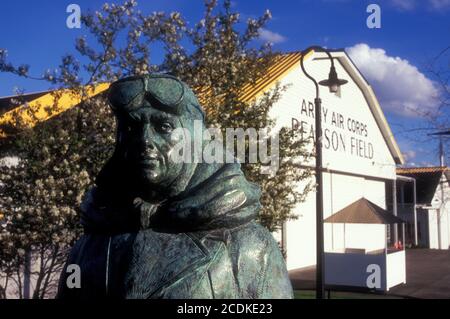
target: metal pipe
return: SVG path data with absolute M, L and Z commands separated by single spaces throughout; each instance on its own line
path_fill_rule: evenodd
M 317 254 L 317 268 L 321 270 L 316 272 L 316 276 L 317 284 L 319 288 L 317 294 L 317 299 L 323 299 L 324 293 L 324 273 L 325 269 L 324 264 L 324 240 L 323 217 L 323 176 L 321 168 L 322 166 L 322 147 L 321 142 L 322 138 L 321 117 L 321 102 L 320 98 L 315 98 L 315 115 L 316 151 L 316 182 L 318 186 L 318 190 L 316 196 L 316 210 L 317 208 L 316 221 L 317 247 L 318 247 Z
M 402 243 L 402 247 L 404 251 L 405 249 L 405 223 L 402 223 L 402 233 L 403 231 L 402 237 L 402 241 L 403 239 Z
M 416 181 L 417 180 L 413 179 L 413 203 L 414 221 L 414 241 L 416 248 L 418 245 L 418 232 L 417 213 L 417 196 L 416 185 Z
M 329 78 L 329 80 L 320 82 L 329 83 L 330 92 L 333 84 L 337 86 L 345 84 L 347 81 L 338 79 L 335 69 L 333 57 L 329 51 L 319 46 L 312 46 L 302 52 L 300 61 L 300 65 L 303 72 L 315 85 L 316 95 L 314 100 L 315 110 L 315 142 L 316 162 L 315 173 L 317 189 L 316 192 L 316 235 L 317 239 L 316 248 L 316 299 L 323 299 L 325 294 L 324 289 L 324 275 L 325 271 L 324 262 L 324 238 L 323 215 L 323 186 L 322 163 L 322 143 L 321 110 L 321 100 L 319 94 L 319 83 L 305 70 L 304 63 L 304 56 L 310 51 L 324 52 L 328 57 L 331 63 Z M 334 74 L 334 78 L 330 76 Z
M 397 193 L 396 180 L 394 180 L 393 183 L 393 215 L 396 216 L 398 215 L 397 210 Z M 394 243 L 398 242 L 398 228 L 395 224 L 394 227 Z
M 310 75 L 306 72 L 304 65 L 304 56 L 311 50 L 316 50 L 318 47 L 312 47 L 302 52 L 300 63 L 303 73 L 314 83 L 316 91 L 316 98 L 314 99 L 315 109 L 315 147 L 316 157 L 315 161 L 316 163 L 315 167 L 316 191 L 316 299 L 324 299 L 324 254 L 323 231 L 323 191 L 322 160 L 322 152 L 321 141 L 322 137 L 321 120 L 321 100 L 319 96 L 319 87 L 317 81 Z M 333 64 L 333 62 L 330 54 L 328 54 Z

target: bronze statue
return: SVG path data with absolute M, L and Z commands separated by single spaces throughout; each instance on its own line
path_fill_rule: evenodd
M 293 298 L 293 293 L 282 254 L 270 232 L 255 221 L 260 207 L 260 190 L 258 186 L 247 181 L 237 162 L 227 164 L 192 161 L 175 162 L 171 155 L 175 147 L 184 137 L 172 133 L 179 127 L 192 132 L 195 120 L 204 122 L 204 113 L 191 89 L 175 77 L 164 74 L 152 74 L 143 76 L 124 78 L 111 85 L 108 98 L 117 119 L 117 138 L 115 152 L 99 174 L 94 188 L 88 191 L 81 207 L 83 224 L 85 232 L 72 249 L 66 265 L 77 264 L 81 270 L 81 288 L 68 288 L 66 282 L 68 275 L 64 269 L 61 277 L 58 298 L 103 298 Z M 196 141 L 184 140 L 188 144 Z

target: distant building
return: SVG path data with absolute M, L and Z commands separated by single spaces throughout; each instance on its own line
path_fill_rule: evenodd
M 414 244 L 416 235 L 418 246 L 434 249 L 450 249 L 450 171 L 448 167 L 443 167 L 430 167 L 398 168 L 397 192 L 398 212 L 400 217 L 407 221 L 407 243 Z M 414 212 L 414 180 L 416 187 L 416 212 Z M 416 217 L 417 232 L 415 232 L 415 213 Z

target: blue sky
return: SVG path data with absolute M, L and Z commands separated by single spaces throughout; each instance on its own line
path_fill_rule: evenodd
M 235 0 L 232 5 L 244 18 L 260 16 L 267 8 L 271 11 L 273 18 L 262 33 L 262 37 L 275 43 L 275 48 L 282 51 L 298 51 L 315 44 L 333 48 L 346 48 L 357 65 L 374 88 L 397 140 L 410 165 L 438 165 L 437 141 L 428 139 L 424 131 L 406 134 L 409 129 L 427 126 L 426 121 L 414 111 L 433 110 L 436 106 L 433 97 L 439 94 L 438 86 L 426 72 L 426 64 L 450 44 L 450 0 L 267 0 L 253 1 Z M 31 65 L 30 74 L 39 75 L 48 68 L 56 68 L 62 54 L 73 52 L 74 39 L 87 31 L 82 29 L 70 29 L 66 27 L 66 7 L 73 2 L 80 5 L 82 11 L 99 9 L 105 0 L 35 1 L 14 0 L 2 2 L 0 13 L 0 49 L 7 49 L 9 60 L 15 64 L 26 63 Z M 188 21 L 195 22 L 201 18 L 203 11 L 203 0 L 140 0 L 138 5 L 144 12 L 161 11 L 179 11 Z M 0 73 L 0 96 L 12 95 L 15 86 L 30 92 L 48 89 L 48 83 L 23 79 Z M 371 3 L 377 3 L 381 9 L 381 29 L 370 29 L 365 25 L 368 14 L 365 9 Z M 441 67 L 449 67 L 448 56 L 438 61 Z

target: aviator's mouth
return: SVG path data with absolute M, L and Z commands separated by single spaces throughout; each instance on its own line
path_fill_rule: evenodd
M 160 162 L 160 158 L 157 153 L 144 153 L 139 156 L 139 161 L 138 159 L 139 164 L 143 167 L 153 167 L 159 163 Z

